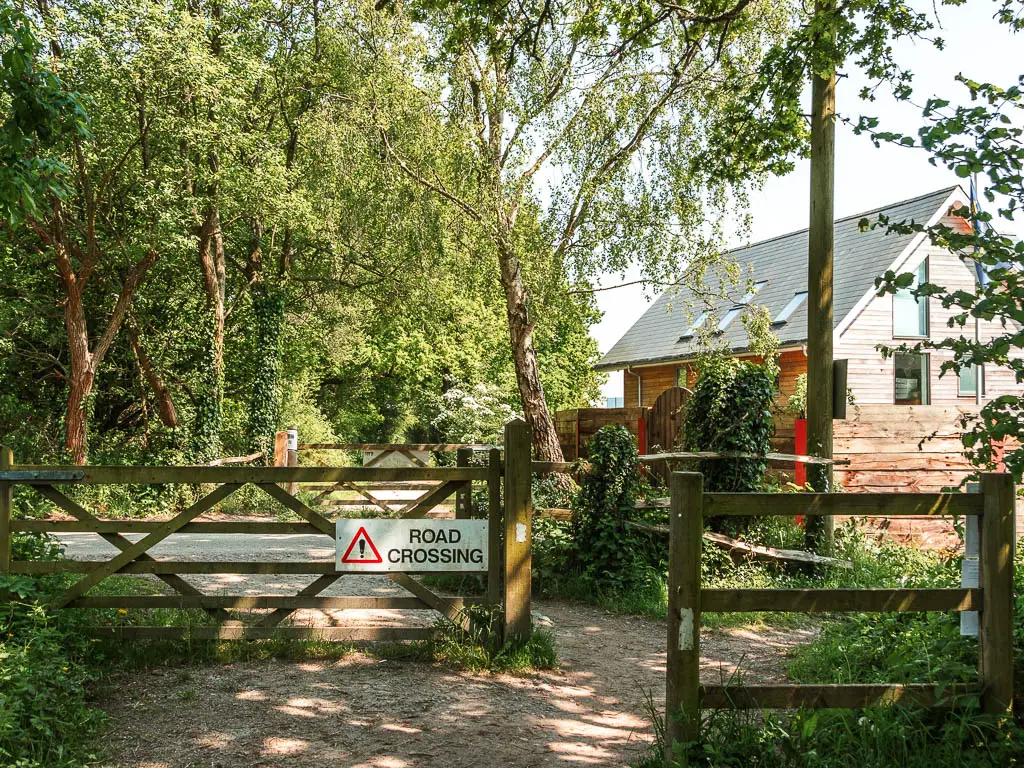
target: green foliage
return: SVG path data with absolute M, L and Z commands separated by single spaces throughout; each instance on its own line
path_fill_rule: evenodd
M 535 627 L 528 638 L 514 640 L 503 644 L 499 642 L 502 617 L 500 612 L 483 605 L 463 609 L 457 621 L 444 618 L 437 620 L 435 637 L 420 646 L 429 653 L 429 659 L 475 672 L 486 671 L 512 673 L 523 673 L 540 669 L 552 669 L 557 667 L 557 655 L 553 634 Z
M 684 426 L 684 445 L 688 451 L 742 452 L 762 455 L 770 452 L 770 438 L 775 428 L 771 411 L 775 392 L 774 376 L 763 366 L 719 355 L 713 355 L 703 361 L 694 391 L 687 408 Z M 761 491 L 767 463 L 758 459 L 703 460 L 699 466 L 704 478 L 705 492 L 728 491 Z
M 35 215 L 47 194 L 61 198 L 66 194 L 65 177 L 69 169 L 62 162 L 46 154 L 46 150 L 70 138 L 87 136 L 85 112 L 76 94 L 67 91 L 62 81 L 44 62 L 41 43 L 27 17 L 12 6 L 5 6 L 0 9 L 0 219 L 12 226 L 26 214 Z
M 915 137 L 879 130 L 877 118 L 862 117 L 856 130 L 870 133 L 877 146 L 883 141 L 927 150 L 932 164 L 943 164 L 961 179 L 980 174 L 987 178 L 986 196 L 990 210 L 975 212 L 962 207 L 952 213 L 975 223 L 970 231 L 942 222 L 929 227 L 926 222 L 861 221 L 862 228 L 881 227 L 892 233 L 923 233 L 933 246 L 967 256 L 984 270 L 986 278 L 974 291 L 927 282 L 912 288 L 913 276 L 889 271 L 876 281 L 880 295 L 908 288 L 915 297 L 936 302 L 949 312 L 947 336 L 881 350 L 887 356 L 899 350 L 939 351 L 943 357 L 939 374 L 958 373 L 966 366 L 985 366 L 989 373 L 1002 368 L 1019 385 L 1024 383 L 1024 312 L 1024 241 L 999 232 L 992 222 L 1000 220 L 1011 222 L 1024 205 L 1024 134 L 1019 122 L 1024 113 L 1024 75 L 1018 75 L 1016 84 L 1005 88 L 959 75 L 956 80 L 969 92 L 969 103 L 953 106 L 947 98 L 929 98 L 923 110 L 925 124 Z M 1016 391 L 993 398 L 984 404 L 978 417 L 966 416 L 961 420 L 965 453 L 978 470 L 994 470 L 998 460 L 993 444 L 1008 440 L 1004 466 L 1020 482 L 1024 476 L 1024 398 Z M 976 339 L 975 322 L 983 322 L 991 328 Z
M 597 431 L 588 448 L 591 467 L 582 480 L 580 489 L 573 503 L 572 536 L 574 543 L 573 565 L 580 574 L 599 588 L 615 591 L 627 591 L 648 569 L 648 543 L 645 537 L 638 535 L 627 523 L 634 515 L 634 504 L 641 487 L 637 447 L 634 436 L 623 426 L 606 426 Z
M 90 742 L 102 725 L 102 715 L 87 705 L 84 685 L 96 675 L 88 663 L 89 643 L 81 638 L 75 619 L 66 612 L 51 612 L 45 605 L 54 595 L 54 580 L 0 575 L 0 592 L 11 596 L 0 605 L 0 764 L 28 768 L 76 768 L 94 759 Z M 19 536 L 15 542 L 15 556 L 19 559 L 52 559 L 59 553 L 51 541 L 39 536 Z

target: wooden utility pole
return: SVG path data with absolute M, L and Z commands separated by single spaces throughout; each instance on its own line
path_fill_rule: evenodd
M 810 204 L 808 267 L 807 447 L 809 455 L 832 458 L 833 422 L 833 265 L 835 98 L 836 74 L 832 71 L 827 73 L 812 73 Z M 822 552 L 831 548 L 835 521 L 832 517 L 810 516 L 807 521 L 808 548 Z M 831 465 L 809 465 L 808 482 L 818 493 L 832 490 Z M 816 0 L 815 11 L 819 17 L 834 12 L 833 0 Z

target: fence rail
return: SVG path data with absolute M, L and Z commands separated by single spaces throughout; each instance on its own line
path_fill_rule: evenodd
M 669 521 L 669 593 L 666 692 L 666 754 L 670 760 L 674 743 L 699 741 L 702 708 L 856 708 L 888 703 L 941 708 L 956 706 L 965 694 L 976 694 L 985 713 L 1006 713 L 1013 707 L 1013 617 L 1014 485 L 1008 474 L 983 474 L 980 494 L 919 493 L 915 494 L 762 494 L 705 493 L 700 473 L 672 473 Z M 705 516 L 718 515 L 817 515 L 850 514 L 852 510 L 861 515 L 867 509 L 882 515 L 979 515 L 981 588 L 928 589 L 701 589 L 700 568 Z M 792 611 L 802 612 L 979 611 L 979 686 L 938 686 L 933 684 L 815 685 L 702 685 L 699 678 L 701 611 L 728 612 Z

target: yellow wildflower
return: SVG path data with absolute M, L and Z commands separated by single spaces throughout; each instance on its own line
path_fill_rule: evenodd
M 123 609 L 118 609 L 117 613 L 120 615 L 127 615 L 128 611 L 127 610 L 122 608 Z

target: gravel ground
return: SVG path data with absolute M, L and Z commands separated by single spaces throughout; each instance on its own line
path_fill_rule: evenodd
M 611 615 L 587 605 L 537 601 L 533 607 L 551 620 L 560 658 L 560 669 L 523 677 L 467 674 L 428 663 L 385 661 L 357 652 L 337 662 L 289 662 L 245 663 L 180 670 L 164 668 L 118 677 L 99 703 L 112 717 L 107 743 L 110 768 L 263 768 L 271 766 L 381 768 L 485 766 L 621 766 L 641 756 L 653 738 L 648 709 L 648 695 L 657 708 L 663 705 L 666 632 L 664 621 Z M 781 680 L 787 652 L 814 637 L 814 630 L 710 631 L 702 636 L 703 678 L 717 683 L 739 671 L 747 681 Z M 179 534 L 150 551 L 157 558 L 209 560 L 330 560 L 335 553 L 325 537 Z M 311 582 L 314 576 L 223 575 L 185 577 L 205 591 L 238 594 L 288 594 Z M 373 626 L 430 622 L 434 615 L 425 611 L 344 611 L 345 623 Z M 345 576 L 326 595 L 398 595 L 404 591 L 380 576 Z M 115 550 L 93 534 L 61 535 L 70 557 L 92 560 L 111 556 Z M 301 622 L 333 622 L 340 618 L 311 611 L 297 618 Z

